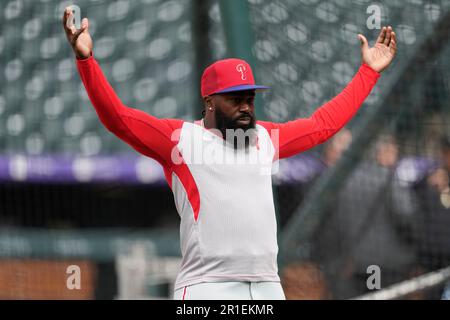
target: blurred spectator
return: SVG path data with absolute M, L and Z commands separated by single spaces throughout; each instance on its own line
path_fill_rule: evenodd
M 289 195 L 286 197 L 278 197 L 278 202 L 280 218 L 280 226 L 283 227 L 288 223 L 295 211 L 302 203 L 306 195 L 317 180 L 326 169 L 332 166 L 337 162 L 344 152 L 349 146 L 352 140 L 352 135 L 349 129 L 344 128 L 328 141 L 324 144 L 323 155 L 318 154 L 314 151 L 306 154 L 301 154 L 293 158 L 287 160 L 283 160 L 280 164 L 280 170 L 282 174 L 278 175 L 277 179 L 283 183 L 278 183 L 277 192 L 280 195 Z M 295 197 L 291 196 L 295 193 Z
M 310 262 L 302 262 L 288 265 L 283 270 L 281 278 L 287 300 L 319 300 L 330 299 L 332 296 L 327 285 L 325 276 L 317 264 Z M 325 144 L 324 143 L 323 156 L 316 155 L 312 158 L 320 165 L 321 170 L 316 170 L 316 174 L 312 175 L 310 179 L 301 181 L 303 183 L 292 185 L 283 185 L 278 188 L 284 190 L 288 188 L 294 189 L 284 193 L 290 194 L 295 193 L 297 196 L 293 202 L 292 198 L 287 199 L 286 203 L 280 202 L 281 217 L 282 225 L 287 222 L 296 208 L 300 205 L 303 200 L 304 196 L 315 182 L 324 169 L 334 166 L 336 162 L 340 159 L 342 155 L 348 148 L 352 140 L 352 135 L 350 130 L 344 128 Z M 308 168 L 312 167 L 311 159 L 296 157 L 303 163 L 307 164 Z M 290 212 L 287 215 L 285 211 Z M 293 167 L 291 162 L 290 166 Z
M 295 263 L 284 268 L 281 279 L 283 288 L 287 299 L 290 300 L 320 300 L 329 299 L 330 295 L 326 283 L 324 275 L 317 265 L 310 263 Z
M 318 233 L 315 243 L 315 259 L 323 264 L 331 288 L 335 298 L 350 298 L 366 292 L 367 270 L 370 265 L 378 265 L 381 269 L 381 285 L 384 287 L 407 278 L 415 263 L 415 255 L 410 241 L 400 236 L 406 227 L 404 219 L 399 219 L 398 206 L 393 204 L 397 202 L 403 203 L 403 191 L 395 181 L 395 170 L 399 155 L 398 145 L 392 136 L 386 135 L 377 142 L 372 159 L 362 162 L 356 167 L 343 186 L 338 195 L 338 199 L 332 212 L 328 215 Z
M 417 201 L 415 214 L 416 222 L 415 237 L 418 242 L 420 265 L 427 271 L 433 271 L 450 265 L 450 186 L 449 182 L 450 166 L 450 137 L 442 138 L 441 151 L 441 164 L 439 168 L 427 176 L 418 183 L 414 189 Z
M 325 144 L 324 148 L 323 157 L 323 161 L 328 168 L 334 166 L 341 157 L 343 153 L 347 150 L 350 145 L 352 141 L 352 135 L 350 130 L 344 128 L 338 132 L 329 142 Z

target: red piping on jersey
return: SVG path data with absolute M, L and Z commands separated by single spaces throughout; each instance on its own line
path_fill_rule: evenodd
M 193 176 L 189 169 L 187 165 L 184 162 L 181 164 L 173 167 L 175 173 L 180 180 L 186 192 L 186 194 L 193 210 L 194 216 L 195 221 L 199 220 L 198 219 L 200 208 L 200 198 L 199 191 Z

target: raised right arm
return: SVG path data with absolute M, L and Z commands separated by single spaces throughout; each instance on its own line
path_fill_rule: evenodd
M 92 56 L 84 60 L 77 60 L 77 65 L 80 76 L 90 99 L 95 109 L 102 124 L 111 132 L 130 145 L 139 152 L 156 160 L 162 164 L 170 166 L 171 156 L 171 152 L 177 141 L 172 141 L 172 135 L 174 131 L 182 127 L 183 121 L 170 119 L 159 119 L 144 112 L 139 110 L 127 107 L 122 103 L 105 77 L 96 60 Z
M 183 121 L 179 120 L 159 119 L 139 110 L 127 107 L 122 103 L 105 77 L 99 65 L 92 54 L 92 39 L 89 33 L 89 23 L 87 19 L 83 19 L 81 28 L 78 31 L 72 23 L 72 11 L 67 7 L 63 17 L 63 24 L 67 38 L 72 47 L 77 58 L 77 65 L 80 76 L 100 120 L 107 129 L 114 134 L 127 143 L 139 152 L 156 160 L 164 166 L 171 166 L 171 160 L 172 150 L 176 143 L 172 138 L 174 131 L 182 127 Z

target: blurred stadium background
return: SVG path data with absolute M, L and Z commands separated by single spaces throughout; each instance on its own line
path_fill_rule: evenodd
M 237 56 L 251 62 L 260 82 L 274 87 L 258 101 L 258 117 L 276 122 L 307 116 L 342 89 L 359 67 L 361 55 L 356 33 L 364 33 L 372 44 L 380 30 L 367 29 L 368 7 L 374 5 L 381 9 L 381 23 L 394 26 L 399 38 L 399 54 L 393 66 L 387 71 L 355 119 L 331 141 L 306 153 L 280 163 L 280 172 L 273 177 L 279 227 L 280 251 L 280 274 L 288 299 L 347 299 L 367 294 L 367 266 L 380 266 L 382 289 L 413 278 L 411 290 L 380 298 L 442 299 L 450 296 L 448 284 L 450 260 L 450 14 L 450 1 L 399 0 L 378 2 L 365 0 L 330 1 L 308 0 L 239 0 L 234 1 L 204 0 L 85 0 L 75 1 L 37 0 L 7 0 L 0 9 L 0 299 L 165 299 L 170 297 L 179 262 L 178 217 L 170 190 L 157 163 L 140 156 L 101 126 L 76 72 L 73 53 L 67 44 L 61 24 L 62 9 L 73 4 L 81 7 L 81 15 L 90 19 L 95 55 L 106 75 L 124 103 L 160 117 L 193 120 L 200 118 L 201 105 L 198 83 L 203 68 L 216 59 Z M 66 268 L 77 264 L 81 269 L 81 290 L 68 290 Z M 439 281 L 426 285 L 417 277 L 441 270 Z

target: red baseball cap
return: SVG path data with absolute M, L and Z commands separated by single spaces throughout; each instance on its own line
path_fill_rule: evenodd
M 265 86 L 255 85 L 255 82 L 252 70 L 250 66 L 246 61 L 239 59 L 227 59 L 223 60 L 219 60 L 205 69 L 201 81 L 201 90 L 202 98 L 214 94 L 227 93 L 231 92 L 249 90 L 266 90 L 271 88 Z

